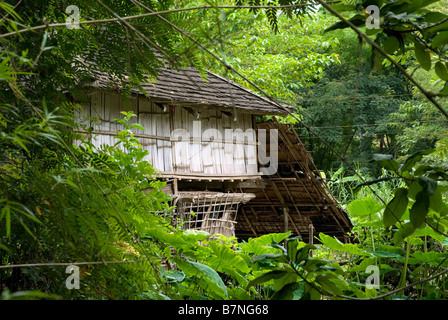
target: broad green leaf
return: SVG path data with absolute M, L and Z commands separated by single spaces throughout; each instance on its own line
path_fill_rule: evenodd
M 300 281 L 300 282 L 289 283 L 284 286 L 272 296 L 272 300 L 300 300 L 302 297 L 305 291 L 305 285 L 304 281 Z
M 147 235 L 159 241 L 161 241 L 169 245 L 176 247 L 178 247 L 183 244 L 186 244 L 186 241 L 180 236 L 176 234 L 170 233 L 165 231 L 160 228 L 151 228 L 147 230 Z
M 431 237 L 437 241 L 441 242 L 443 241 L 445 237 L 439 233 L 437 232 L 432 228 L 428 226 L 424 226 L 426 227 L 416 230 L 416 231 L 414 235 L 416 237 Z M 434 225 L 438 227 L 438 231 L 439 230 L 443 232 L 443 230 L 440 225 L 438 225 L 435 223 Z M 427 220 L 430 220 L 428 216 Z
M 260 255 L 273 252 L 272 251 L 272 249 L 264 245 L 259 243 L 256 239 L 251 238 L 246 242 L 244 242 L 240 244 L 242 251 L 247 254 L 252 255 Z
M 382 167 L 390 171 L 394 172 L 398 171 L 399 168 L 399 164 L 394 160 L 393 159 L 392 155 L 374 154 L 373 157 L 374 160 Z
M 423 191 L 429 195 L 427 196 L 429 196 L 433 195 L 436 190 L 437 186 L 437 181 L 434 180 L 430 178 L 423 176 L 419 177 L 418 178 L 418 182 L 422 187 L 422 191 Z
M 272 260 L 274 261 L 287 263 L 288 261 L 288 259 L 286 255 L 282 254 L 276 254 L 266 253 L 268 254 L 264 254 L 254 257 L 252 261 L 255 262 L 265 260 Z
M 217 262 L 219 268 L 234 268 L 242 272 L 247 273 L 251 271 L 244 259 L 233 250 L 226 246 L 222 244 L 215 242 L 209 242 L 208 244 L 210 248 L 216 256 L 218 261 Z
M 406 0 L 396 0 L 392 1 L 389 1 L 386 5 L 382 7 L 381 12 L 384 15 L 387 11 L 392 12 L 396 14 L 403 13 L 410 14 L 429 5 L 430 4 L 438 1 L 440 0 L 412 0 L 414 1 Z
M 422 191 L 421 191 L 417 194 L 416 198 L 416 202 L 413 205 L 410 211 L 410 220 L 412 224 L 415 228 L 420 228 L 424 224 L 426 216 L 427 216 L 430 202 L 429 196 L 426 192 Z
M 439 12 L 428 12 L 428 13 L 424 15 L 425 21 L 426 21 L 432 24 L 435 23 L 437 23 L 443 20 L 448 16 L 444 14 Z
M 427 71 L 431 70 L 431 58 L 429 50 L 423 45 L 420 42 L 416 41 L 415 44 L 415 55 L 417 60 L 421 66 L 421 67 Z
M 145 128 L 139 124 L 135 123 L 133 124 L 131 124 L 130 127 L 132 128 L 136 128 L 142 131 L 145 131 Z
M 199 279 L 199 285 L 205 289 L 203 290 L 213 290 L 214 293 L 223 298 L 228 298 L 227 288 L 218 273 L 214 270 L 208 266 L 194 261 L 188 260 L 176 259 L 176 263 L 179 268 L 184 272 Z
M 404 253 L 402 248 L 400 247 L 389 245 L 384 244 L 386 245 L 381 245 L 379 248 L 380 251 L 384 251 L 385 252 L 394 254 L 402 256 Z
M 378 258 L 402 258 L 402 255 L 390 252 L 380 251 L 367 251 L 370 253 L 374 256 Z
M 364 15 L 359 14 L 357 15 L 348 20 L 356 26 L 358 26 L 365 25 L 366 21 L 366 19 Z M 325 32 L 327 32 L 338 29 L 343 29 L 349 27 L 349 25 L 342 21 L 340 21 L 335 23 L 324 31 Z
M 282 233 L 272 233 L 264 235 L 254 239 L 253 240 L 261 244 L 268 245 L 269 245 L 274 241 L 277 243 L 279 243 L 291 235 L 291 233 L 289 230 L 288 232 Z
M 321 294 L 319 291 L 315 289 L 311 286 L 307 284 L 305 284 L 305 292 L 302 299 L 307 300 L 315 300 L 313 301 L 321 300 Z
M 407 207 L 408 203 L 408 190 L 405 188 L 396 188 L 394 198 L 390 201 L 384 210 L 383 217 L 383 223 L 386 229 L 393 225 L 400 220 L 404 213 Z
M 122 119 L 119 119 L 117 118 L 112 120 L 114 121 L 121 124 L 126 127 L 128 126 L 127 122 Z
M 295 272 L 289 272 L 288 274 L 282 277 L 273 280 L 275 290 L 279 290 L 289 283 L 296 283 L 298 279 L 298 274 Z
M 159 272 L 168 283 L 177 282 L 181 282 L 185 279 L 185 275 L 183 272 L 176 270 L 165 271 L 163 268 L 160 268 Z
M 280 250 L 284 253 L 286 254 L 287 253 L 287 249 L 285 247 L 274 241 L 273 240 L 270 246 L 273 248 L 279 249 Z
M 436 212 L 440 212 L 445 206 L 443 202 L 442 195 L 441 191 L 437 188 L 434 194 L 430 196 L 430 203 L 429 207 Z
M 415 200 L 417 193 L 421 191 L 423 188 L 421 184 L 417 181 L 412 181 L 409 186 L 408 191 L 408 197 L 411 199 Z
M 415 169 L 415 173 L 414 174 L 415 176 L 419 176 L 423 175 L 428 172 L 431 172 L 431 174 L 439 176 L 444 178 L 448 178 L 448 175 L 445 174 L 445 168 L 438 166 L 421 165 Z
M 394 234 L 393 241 L 395 245 L 397 245 L 401 243 L 406 237 L 410 236 L 414 233 L 416 229 L 415 229 L 414 225 L 409 222 L 404 224 L 403 224 L 398 231 Z
M 448 81 L 446 83 L 445 81 L 444 87 L 438 92 L 441 94 L 448 94 Z
M 448 69 L 445 64 L 440 61 L 435 64 L 435 71 L 439 78 L 445 81 L 448 81 Z
M 203 241 L 210 237 L 210 234 L 207 232 L 203 230 L 199 230 L 189 229 L 190 230 L 185 230 L 180 233 L 180 236 L 182 236 L 182 238 L 191 243 L 193 243 L 199 241 Z
M 431 44 L 432 48 L 438 48 L 443 46 L 447 44 L 448 42 L 448 31 L 443 31 L 439 33 L 433 38 L 433 40 Z
M 424 155 L 427 155 L 432 153 L 436 150 L 434 149 L 428 149 L 413 154 L 407 158 L 405 162 L 401 168 L 400 171 L 402 173 L 406 171 L 410 171 L 415 164 L 422 159 Z
M 308 259 L 310 260 L 306 260 L 305 264 L 302 267 L 303 269 L 308 271 L 309 272 L 320 269 L 322 267 L 328 264 L 328 262 L 324 260 L 320 259 Z
M 375 5 L 379 7 L 380 7 L 384 4 L 385 0 L 366 0 L 362 2 L 362 7 L 364 7 L 364 8 L 370 5 Z
M 330 249 L 339 251 L 344 252 L 355 255 L 367 256 L 371 256 L 372 255 L 368 252 L 364 250 L 359 248 L 356 244 L 345 244 L 341 243 L 338 239 L 331 237 L 320 232 L 319 237 L 322 244 L 323 244 Z
M 358 217 L 370 215 L 378 212 L 385 207 L 372 198 L 364 198 L 362 199 L 358 199 L 351 202 L 348 206 L 348 210 L 351 215 L 355 217 Z
M 400 45 L 400 43 L 397 37 L 393 36 L 389 36 L 383 43 L 383 47 L 386 52 L 390 54 L 392 54 L 399 49 Z
M 342 295 L 343 293 L 342 289 L 331 280 L 337 280 L 337 278 L 325 275 L 325 276 L 320 275 L 315 280 L 325 291 L 335 295 Z
M 314 249 L 316 249 L 316 247 L 314 245 L 308 244 L 304 246 L 297 250 L 297 253 L 296 251 L 294 262 L 298 264 L 303 261 L 308 259 L 309 257 L 309 252 Z
M 286 241 L 287 255 L 290 261 L 294 261 L 295 259 L 298 248 L 299 241 L 298 238 L 294 238 L 292 239 L 288 239 L 287 243 Z
M 428 263 L 434 266 L 436 266 L 448 257 L 448 253 L 434 252 L 436 251 L 425 252 L 417 251 L 413 253 L 412 252 L 412 257 L 418 260 L 419 262 Z
M 247 289 L 248 289 L 253 286 L 275 279 L 279 279 L 286 276 L 289 276 L 290 273 L 294 271 L 290 270 L 275 270 L 263 274 L 250 281 L 247 287 Z

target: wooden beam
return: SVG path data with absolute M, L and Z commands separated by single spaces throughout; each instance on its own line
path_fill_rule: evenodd
M 279 177 L 269 178 L 268 179 L 267 177 L 262 180 L 266 180 L 272 182 L 276 182 L 293 181 L 297 181 L 297 178 L 291 178 Z
M 89 133 L 86 131 L 82 130 L 78 130 L 73 132 L 78 133 L 89 135 L 95 134 L 102 135 L 117 136 L 117 132 L 115 131 L 95 130 Z M 171 137 L 160 136 L 147 134 L 142 134 L 134 133 L 134 136 L 140 138 L 145 138 L 150 139 L 161 140 L 170 141 Z
M 178 181 L 177 179 L 173 179 L 173 191 L 174 195 L 177 195 L 179 191 L 178 186 Z
M 229 118 L 233 118 L 233 121 L 237 121 L 238 119 L 236 113 L 235 114 L 235 115 L 228 111 L 221 110 L 221 113 L 229 117 Z
M 261 179 L 261 176 L 257 175 L 240 175 L 242 174 L 235 175 L 220 175 L 214 174 L 192 173 L 168 172 L 161 172 L 161 176 L 165 178 L 175 178 L 181 180 L 191 179 L 198 180 L 221 181 L 228 180 L 232 181 L 233 180 L 240 180 L 240 181 Z
M 329 207 L 334 206 L 338 206 L 338 204 L 336 203 L 328 204 L 330 203 L 295 203 L 290 205 L 291 206 L 304 207 L 316 207 L 318 208 L 327 206 Z M 283 207 L 284 205 L 280 202 L 255 202 L 250 204 L 252 205 L 250 206 L 259 207 L 267 207 L 271 206 L 278 207 Z
M 249 226 L 251 230 L 255 237 L 258 237 L 258 235 L 250 221 L 247 216 L 244 209 L 244 206 L 241 206 L 242 213 L 244 218 L 246 222 Z
M 309 244 L 313 244 L 314 241 L 313 236 L 314 232 L 314 228 L 313 224 L 309 224 Z
M 200 117 L 200 114 L 190 107 L 183 106 L 183 108 L 197 119 L 201 118 Z
M 334 197 L 331 193 L 326 184 L 325 183 L 325 187 L 319 186 L 323 190 L 319 190 L 317 185 L 316 187 L 316 181 L 317 181 L 314 177 L 312 171 L 310 170 L 311 175 L 314 179 L 311 180 L 311 188 L 313 188 L 317 193 L 322 195 L 323 198 L 329 198 L 332 200 L 336 202 L 335 198 Z M 350 224 L 344 216 L 341 217 L 338 213 L 339 212 L 333 212 L 337 209 L 333 207 L 331 208 L 330 209 L 330 213 L 337 224 L 338 224 L 342 231 L 344 231 L 344 229 L 341 225 L 336 217 L 337 216 L 338 216 L 344 221 L 347 226 L 351 225 Z M 284 139 L 284 140 L 288 146 L 288 149 L 293 149 L 294 145 L 287 135 L 283 133 Z M 293 130 L 291 130 L 293 135 L 295 135 L 298 140 L 299 142 L 300 140 L 297 135 L 297 133 Z M 305 188 L 307 192 L 310 196 L 311 200 L 314 201 L 314 197 L 312 197 L 307 188 Z M 317 170 L 311 158 L 311 162 L 316 170 Z M 299 180 L 302 184 L 305 187 L 300 179 Z M 291 169 L 293 169 L 292 165 L 291 164 Z M 296 171 L 293 172 L 297 175 Z
M 155 105 L 159 107 L 163 112 L 166 112 L 167 108 L 165 104 L 157 102 L 155 102 Z
M 171 149 L 172 165 L 172 169 L 173 171 L 176 170 L 177 166 L 177 161 L 176 156 L 175 143 L 171 138 Z M 174 108 L 170 108 L 169 111 L 170 130 L 170 136 L 175 129 L 174 124 Z M 177 179 L 176 181 L 176 187 L 177 185 Z
M 288 209 L 289 212 L 288 206 L 285 201 L 278 188 L 275 183 L 276 182 L 271 182 L 271 183 L 278 198 L 282 204 L 284 209 Z M 292 219 L 289 214 L 285 215 L 290 219 L 293 225 L 296 232 L 300 235 L 300 233 L 296 225 Z
M 289 230 L 288 221 L 289 223 L 289 209 L 286 207 L 283 208 L 284 220 L 284 232 L 288 232 Z
M 256 218 L 258 218 L 258 214 L 257 213 L 251 205 L 250 207 L 252 212 Z

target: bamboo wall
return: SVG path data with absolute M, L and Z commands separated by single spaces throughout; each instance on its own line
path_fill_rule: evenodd
M 149 154 L 145 160 L 149 162 L 158 170 L 164 174 L 189 174 L 225 177 L 251 175 L 258 175 L 256 135 L 253 129 L 252 116 L 247 113 L 222 111 L 215 107 L 172 105 L 153 102 L 143 97 L 131 97 L 131 109 L 138 117 L 132 118 L 132 122 L 137 122 L 145 128 L 144 132 L 137 129 L 133 129 L 144 149 L 148 150 Z M 112 119 L 124 117 L 119 113 L 130 109 L 125 107 L 122 96 L 118 93 L 97 89 L 93 89 L 88 95 L 88 102 L 82 104 L 82 109 L 78 114 L 81 124 L 95 128 L 92 133 L 94 145 L 98 146 L 105 144 L 114 144 L 116 132 L 123 129 L 122 125 L 116 123 Z

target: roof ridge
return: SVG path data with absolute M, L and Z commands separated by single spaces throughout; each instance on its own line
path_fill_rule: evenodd
M 134 87 L 131 89 L 133 93 L 146 95 L 153 98 L 165 100 L 191 103 L 195 103 L 199 105 L 205 105 L 228 108 L 234 108 L 247 111 L 256 114 L 285 114 L 289 108 L 291 111 L 295 106 L 281 104 L 252 91 L 233 81 L 206 69 L 199 70 L 192 66 L 178 68 L 170 66 L 158 67 L 158 74 L 155 78 L 151 75 L 145 75 L 145 80 L 139 86 L 143 92 Z M 96 65 L 90 68 L 90 72 L 93 81 L 83 85 L 106 89 L 119 90 L 123 83 L 116 83 L 117 80 L 107 72 L 99 70 Z M 109 80 L 117 84 L 112 88 L 108 86 Z
M 283 111 L 278 105 L 282 105 L 280 103 L 272 101 L 272 100 L 262 96 L 254 92 L 231 80 L 217 74 L 208 70 L 206 70 L 207 72 L 208 73 L 222 80 L 223 80 L 232 85 L 247 92 L 248 93 L 266 101 L 267 102 L 271 104 L 280 110 Z

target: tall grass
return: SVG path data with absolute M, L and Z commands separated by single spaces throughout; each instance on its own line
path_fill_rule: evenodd
M 403 186 L 404 182 L 400 179 L 398 179 L 386 170 L 382 169 L 380 176 L 374 177 L 362 176 L 367 183 L 376 180 L 380 182 L 367 185 L 356 175 L 342 167 L 336 171 L 328 173 L 330 178 L 327 181 L 328 186 L 338 201 L 340 205 L 348 214 L 353 225 L 353 228 L 350 234 L 354 242 L 358 242 L 365 249 L 377 250 L 381 245 L 386 244 L 390 241 L 390 233 L 383 228 L 382 220 L 382 216 L 355 217 L 351 216 L 348 207 L 352 201 L 360 199 L 371 198 L 380 203 L 386 204 L 393 199 L 395 189 Z M 362 172 L 357 169 L 358 174 Z
M 360 186 L 364 183 L 359 177 L 343 167 L 342 167 L 335 171 L 329 171 L 327 182 L 329 188 L 340 204 L 345 209 L 353 200 L 369 197 L 373 198 L 378 201 L 383 201 L 386 203 L 390 201 L 393 197 L 394 190 L 399 187 L 403 186 L 404 183 L 399 179 L 394 177 L 390 173 L 383 169 L 380 176 L 376 177 L 362 176 L 366 182 L 383 179 L 385 180 L 370 185 Z M 362 174 L 360 170 L 356 169 L 358 173 Z

